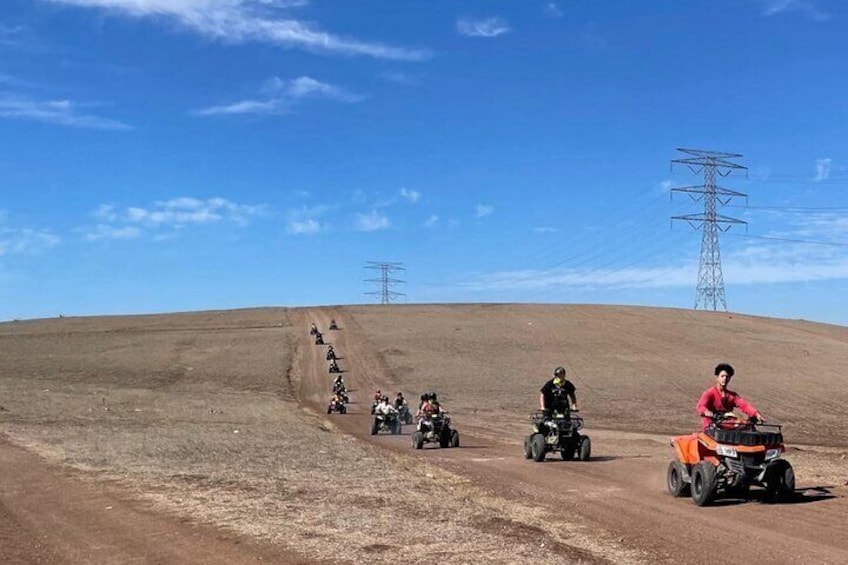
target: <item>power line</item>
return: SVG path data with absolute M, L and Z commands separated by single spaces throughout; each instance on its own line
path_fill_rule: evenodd
M 365 267 L 367 269 L 379 272 L 379 278 L 369 279 L 365 279 L 365 282 L 379 283 L 380 287 L 380 291 L 372 291 L 364 293 L 367 295 L 380 296 L 380 304 L 390 304 L 393 299 L 400 297 L 406 296 L 406 294 L 391 290 L 395 285 L 405 283 L 406 281 L 391 277 L 391 275 L 398 272 L 406 270 L 402 262 L 383 262 L 367 261 Z
M 772 236 L 767 236 L 744 234 L 726 234 L 728 235 L 736 237 L 767 240 L 795 243 L 844 247 L 848 247 L 848 243 L 817 240 L 811 240 L 791 238 L 787 238 Z
M 717 204 L 726 205 L 734 198 L 748 198 L 746 194 L 716 186 L 716 176 L 726 177 L 736 170 L 743 170 L 747 172 L 747 168 L 730 160 L 743 156 L 739 154 L 679 148 L 677 150 L 690 156 L 670 161 L 672 169 L 675 164 L 685 165 L 695 174 L 704 173 L 704 184 L 699 186 L 688 186 L 671 189 L 670 198 L 676 192 L 685 193 L 695 202 L 703 200 L 705 211 L 701 214 L 695 214 L 672 216 L 671 220 L 686 221 L 694 230 L 702 229 L 702 238 L 695 309 L 700 306 L 715 311 L 721 308 L 727 311 L 719 242 L 719 232 L 727 231 L 734 225 L 747 225 L 747 222 L 719 214 L 716 212 Z

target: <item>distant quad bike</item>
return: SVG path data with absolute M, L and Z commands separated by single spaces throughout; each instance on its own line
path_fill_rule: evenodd
M 589 437 L 578 432 L 583 426 L 583 420 L 577 414 L 577 409 L 569 412 L 555 412 L 546 418 L 545 412 L 540 410 L 532 413 L 530 419 L 533 431 L 524 440 L 524 454 L 526 459 L 532 459 L 537 462 L 543 462 L 548 452 L 558 452 L 563 460 L 571 460 L 576 457 L 581 461 L 589 461 L 591 454 L 591 441 Z
M 333 330 L 334 331 L 339 329 L 337 324 L 335 320 L 332 320 L 329 325 L 329 330 Z
M 331 349 L 327 351 L 326 358 L 327 361 L 335 360 L 338 358 L 337 357 L 334 350 Z
M 334 387 L 333 393 L 338 394 L 342 401 L 346 404 L 350 402 L 349 397 L 345 388 L 343 386 L 339 388 Z
M 394 435 L 401 434 L 402 425 L 397 414 L 393 413 L 387 414 L 389 415 L 376 414 L 371 425 L 371 435 L 376 435 L 382 431 L 387 431 Z
M 338 401 L 333 398 L 328 405 L 327 410 L 327 414 L 335 413 L 346 414 L 347 410 L 346 405 L 344 399 Z
M 315 344 L 318 345 L 324 345 L 323 335 L 319 332 L 315 334 Z
M 312 324 L 310 330 L 310 335 L 316 335 L 320 332 L 315 324 Z
M 458 431 L 451 429 L 449 416 L 445 415 L 436 415 L 429 419 L 423 419 L 419 420 L 417 431 L 412 436 L 412 444 L 415 449 L 422 449 L 425 443 L 438 443 L 440 448 L 459 447 L 460 443 Z
M 330 364 L 328 370 L 329 373 L 341 373 L 341 370 L 339 366 L 334 359 Z
M 676 457 L 669 465 L 667 473 L 667 487 L 671 495 L 677 497 L 691 496 L 696 505 L 705 506 L 719 498 L 747 498 L 750 485 L 765 487 L 767 497 L 772 500 L 786 499 L 795 492 L 795 475 L 791 464 L 780 456 L 785 450 L 780 425 L 759 423 L 755 418 L 744 421 L 731 414 L 717 414 L 706 430 L 689 435 L 674 437 L 671 441 Z
M 396 408 L 399 412 L 399 419 L 405 424 L 409 425 L 413 423 L 413 417 L 406 404 L 400 406 L 396 406 Z

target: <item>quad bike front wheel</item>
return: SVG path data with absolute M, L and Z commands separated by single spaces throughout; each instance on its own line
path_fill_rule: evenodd
M 591 454 L 591 441 L 589 437 L 583 436 L 580 445 L 578 449 L 578 456 L 579 460 L 585 462 L 590 460 Z
M 533 458 L 532 449 L 532 435 L 526 437 L 524 441 L 524 457 L 529 460 Z
M 667 487 L 670 494 L 675 497 L 682 497 L 690 495 L 690 485 L 684 481 L 685 468 L 681 462 L 675 460 L 670 462 L 667 473 Z
M 454 430 L 452 430 L 450 437 L 449 447 L 454 448 L 458 448 L 460 445 L 459 435 L 458 431 Z
M 414 449 L 422 449 L 424 442 L 424 436 L 422 432 L 416 431 L 412 436 L 412 444 Z
M 794 470 L 789 462 L 783 459 L 778 459 L 770 464 L 766 472 L 765 484 L 768 495 L 779 500 L 785 500 L 793 495 L 795 488 L 795 477 Z
M 717 480 L 716 468 L 713 464 L 707 461 L 702 461 L 693 468 L 691 480 L 691 493 L 694 503 L 699 506 L 704 506 L 710 504 L 715 497 L 716 492 Z
M 545 459 L 546 451 L 545 437 L 541 434 L 533 434 L 531 441 L 531 452 L 533 460 L 537 462 L 541 462 Z

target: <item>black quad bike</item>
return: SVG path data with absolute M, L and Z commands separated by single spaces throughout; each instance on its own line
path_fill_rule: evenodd
M 399 418 L 404 424 L 409 425 L 413 423 L 413 417 L 406 403 L 401 405 L 395 405 L 395 407 L 399 413 Z
M 323 335 L 319 332 L 315 334 L 315 345 L 324 345 L 325 343 L 323 339 Z
M 340 373 L 342 372 L 339 366 L 334 359 L 330 364 L 328 370 L 329 373 Z
M 335 360 L 338 358 L 337 357 L 334 350 L 333 349 L 329 349 L 326 354 L 326 360 L 329 361 Z
M 415 449 L 422 449 L 425 443 L 438 443 L 439 447 L 443 448 L 454 447 L 460 447 L 459 432 L 450 428 L 450 419 L 448 415 L 435 415 L 428 419 L 424 418 L 419 420 L 417 431 L 412 434 L 412 444 Z
M 371 425 L 371 435 L 376 435 L 382 431 L 386 431 L 394 435 L 400 434 L 402 429 L 402 425 L 396 413 L 393 412 L 386 415 L 380 414 L 376 414 Z
M 569 412 L 554 412 L 549 415 L 544 411 L 539 410 L 532 413 L 530 417 L 533 432 L 524 439 L 524 452 L 525 458 L 540 462 L 544 460 L 548 452 L 559 452 L 562 460 L 571 460 L 576 457 L 581 461 L 589 461 L 591 454 L 591 442 L 589 437 L 578 433 L 583 426 L 583 420 L 578 416 L 576 409 Z
M 329 330 L 330 330 L 334 331 L 340 329 L 335 321 L 336 320 L 332 320 L 329 325 Z
M 347 410 L 345 400 L 336 400 L 334 399 L 329 402 L 327 409 L 327 414 L 335 413 L 346 414 Z

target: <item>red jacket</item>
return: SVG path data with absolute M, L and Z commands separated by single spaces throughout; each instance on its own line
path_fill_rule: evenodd
M 702 394 L 699 400 L 697 407 L 698 415 L 703 417 L 703 427 L 706 429 L 711 422 L 710 418 L 704 417 L 704 411 L 708 409 L 713 412 L 730 412 L 736 407 L 748 416 L 752 417 L 758 414 L 757 409 L 743 399 L 735 392 L 725 389 L 723 394 L 715 385 Z

